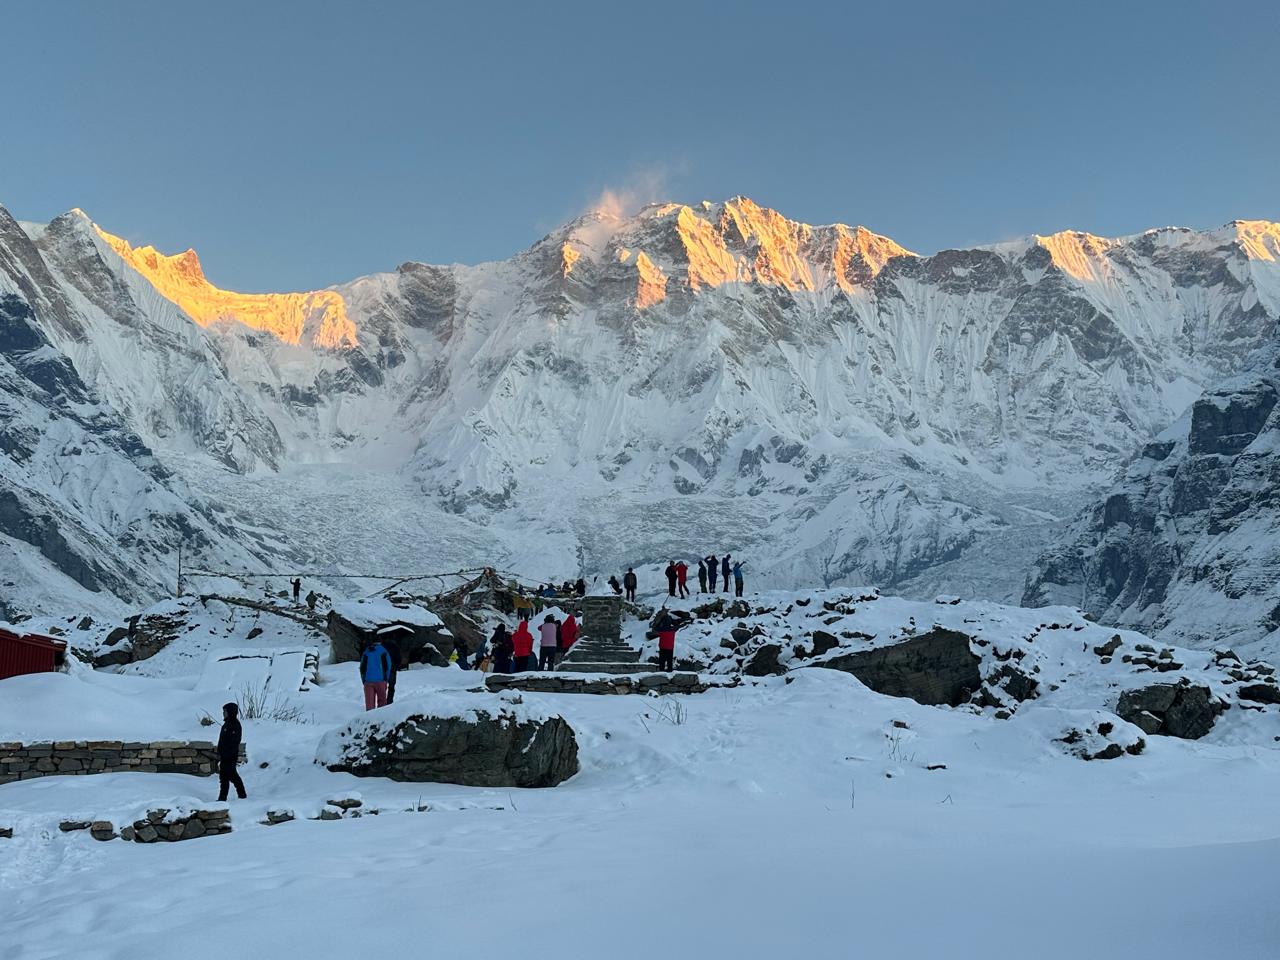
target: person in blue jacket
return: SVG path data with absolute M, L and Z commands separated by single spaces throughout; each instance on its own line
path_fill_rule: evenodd
M 380 642 L 375 641 L 363 651 L 360 663 L 360 674 L 364 690 L 366 711 L 387 705 L 388 683 L 391 675 L 392 667 L 389 653 Z

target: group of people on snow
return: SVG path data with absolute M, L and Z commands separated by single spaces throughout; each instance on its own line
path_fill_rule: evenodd
M 722 559 L 712 555 L 697 560 L 698 593 L 715 593 L 719 573 L 723 580 L 722 592 L 728 592 L 732 577 L 736 597 L 742 597 L 744 588 L 744 563 L 734 560 L 727 552 Z M 664 571 L 668 586 L 668 597 L 690 597 L 688 582 L 689 566 L 683 559 L 669 561 Z M 608 582 L 616 596 L 624 594 L 628 601 L 635 602 L 638 579 L 633 568 L 629 566 L 621 581 L 611 575 Z
M 537 625 L 537 638 L 531 631 L 529 618 L 518 618 L 516 629 L 512 632 L 502 622 L 496 626 L 489 642 L 492 652 L 493 671 L 499 673 L 519 673 L 534 669 L 552 671 L 577 641 L 580 630 L 578 622 L 571 612 L 561 621 L 554 614 L 548 613 L 542 622 Z M 535 657 L 535 645 L 538 651 Z

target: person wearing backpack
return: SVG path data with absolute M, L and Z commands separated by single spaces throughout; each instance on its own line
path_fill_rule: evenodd
M 391 673 L 390 657 L 385 647 L 375 640 L 363 653 L 360 662 L 360 674 L 364 689 L 366 712 L 386 705 L 388 683 Z

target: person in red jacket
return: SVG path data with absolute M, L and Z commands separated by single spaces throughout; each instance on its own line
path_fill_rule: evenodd
M 682 560 L 675 564 L 675 568 L 678 582 L 679 596 L 684 597 L 689 597 L 689 592 L 686 584 L 688 571 L 688 565 Z
M 654 628 L 658 635 L 659 649 L 658 669 L 670 672 L 674 672 L 674 648 L 676 632 L 681 625 L 664 610 Z
M 561 624 L 561 632 L 562 644 L 561 653 L 563 654 L 568 652 L 576 641 L 578 637 L 579 627 L 574 616 L 570 613 Z
M 530 667 L 534 643 L 534 639 L 529 627 L 527 620 L 521 620 L 516 630 L 512 636 L 512 641 L 514 656 L 514 669 L 516 673 L 527 671 Z

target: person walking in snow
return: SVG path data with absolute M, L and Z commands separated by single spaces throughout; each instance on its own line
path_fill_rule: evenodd
M 291 581 L 292 591 L 292 600 L 295 605 L 299 602 L 299 598 L 301 585 L 301 578 L 295 578 Z
M 721 569 L 723 580 L 722 592 L 727 592 L 729 589 L 729 582 L 731 574 L 731 555 L 726 553 L 721 562 Z
M 698 563 L 699 594 L 707 592 L 707 570 L 704 561 L 700 559 Z
M 679 597 L 685 598 L 689 596 L 687 585 L 688 565 L 682 560 L 675 564 Z
M 626 593 L 626 599 L 634 603 L 636 596 L 636 591 L 638 584 L 638 580 L 633 568 L 629 567 L 623 579 L 623 583 Z
M 491 648 L 494 660 L 494 672 L 508 674 L 512 672 L 512 660 L 514 653 L 514 645 L 505 625 L 500 622 L 495 628 L 490 641 Z
M 654 627 L 659 642 L 658 669 L 670 672 L 674 672 L 674 649 L 676 632 L 680 628 L 680 624 L 668 613 L 664 609 Z
M 516 631 L 512 637 L 512 641 L 514 657 L 514 669 L 516 673 L 524 672 L 530 669 L 534 642 L 527 618 L 519 621 Z
M 559 642 L 560 626 L 554 615 L 548 614 L 539 628 L 540 636 L 540 646 L 538 668 L 541 671 L 551 670 L 555 668 Z
M 223 710 L 224 721 L 220 733 L 217 749 L 220 786 L 218 800 L 222 802 L 228 800 L 229 786 L 234 786 L 239 799 L 246 799 L 247 795 L 244 785 L 236 770 L 242 739 L 242 728 L 238 716 L 238 705 L 233 702 L 224 705 Z
M 743 597 L 744 582 L 743 575 L 743 565 L 740 561 L 733 564 L 732 571 L 735 587 L 735 597 Z
M 561 624 L 561 647 L 562 653 L 567 653 L 572 647 L 578 638 L 579 630 L 578 624 L 574 616 L 570 613 Z
M 664 572 L 668 581 L 669 591 L 669 596 L 673 597 L 677 596 L 677 587 L 678 575 L 676 566 L 674 561 L 670 561 Z
M 363 651 L 360 663 L 360 674 L 364 691 L 366 712 L 386 705 L 388 683 L 391 671 L 390 657 L 385 647 L 376 640 Z

